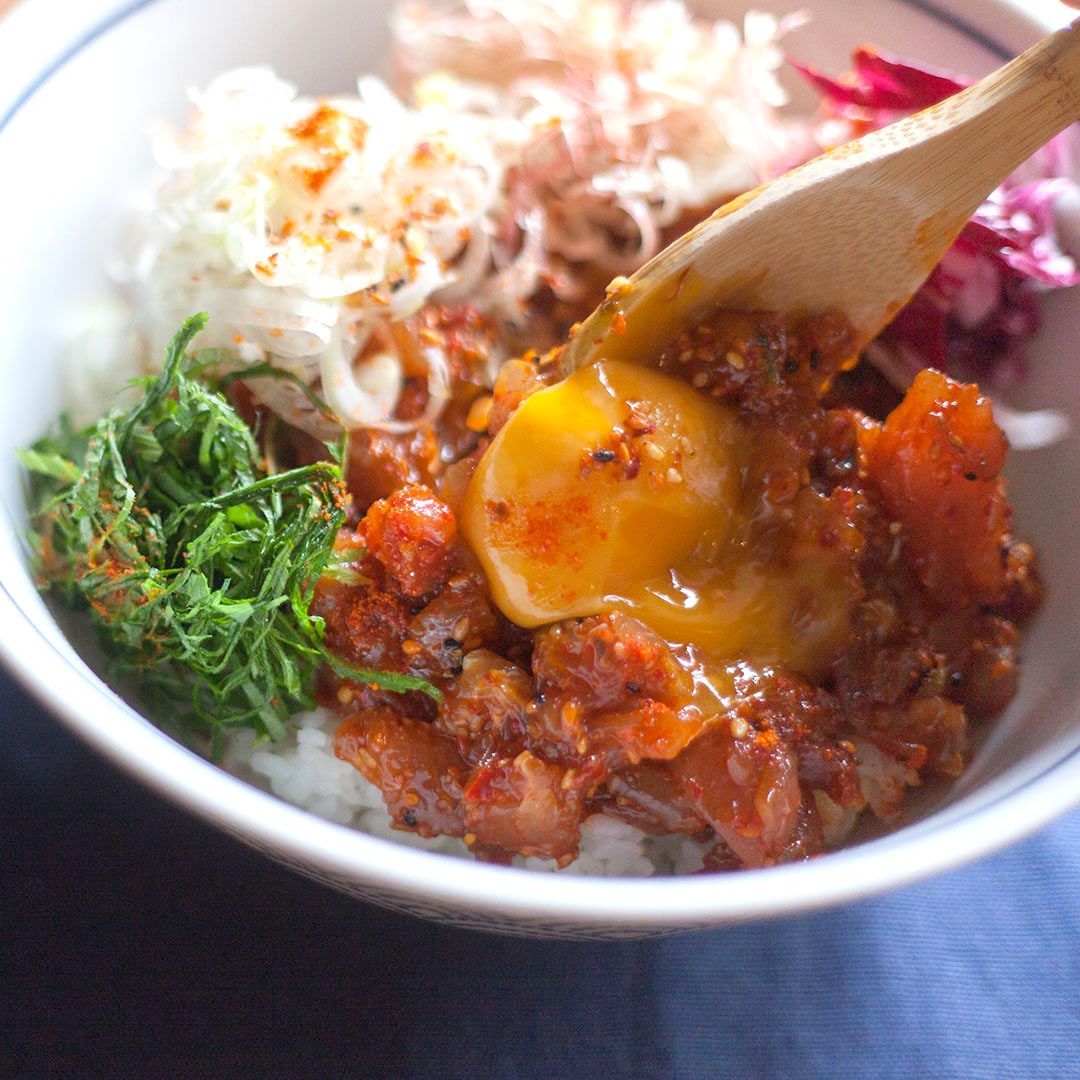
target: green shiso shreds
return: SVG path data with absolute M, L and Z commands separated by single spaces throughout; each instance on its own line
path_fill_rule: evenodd
M 419 677 L 351 669 L 330 654 L 323 643 L 323 621 L 309 612 L 316 581 L 331 559 L 333 542 L 344 516 L 340 465 L 327 461 L 268 476 L 251 431 L 231 404 L 211 385 L 193 376 L 198 365 L 186 354 L 193 337 L 207 324 L 205 314 L 190 318 L 169 344 L 161 374 L 132 384 L 143 388 L 142 398 L 130 407 L 114 407 L 88 431 L 74 432 L 66 422 L 19 456 L 31 475 L 32 540 L 41 587 L 69 606 L 89 611 L 103 638 L 112 674 L 135 678 L 156 717 L 183 727 L 211 727 L 216 752 L 227 728 L 253 727 L 262 738 L 281 739 L 290 714 L 313 707 L 312 679 L 320 662 L 346 676 L 394 691 L 420 690 L 438 697 L 437 691 Z

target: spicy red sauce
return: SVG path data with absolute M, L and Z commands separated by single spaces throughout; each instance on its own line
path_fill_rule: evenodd
M 397 828 L 461 836 L 483 857 L 505 861 L 516 852 L 568 862 L 576 856 L 584 817 L 602 811 L 652 833 L 686 832 L 710 843 L 706 868 L 754 867 L 814 856 L 839 839 L 858 811 L 895 815 L 905 787 L 928 775 L 957 776 L 966 761 L 968 725 L 999 713 L 1015 693 L 1017 624 L 1037 609 L 1042 594 L 1030 547 L 1013 540 L 1003 481 L 1004 440 L 979 392 L 932 371 L 921 375 L 901 403 L 883 421 L 863 413 L 838 377 L 848 361 L 846 326 L 837 316 L 803 321 L 721 311 L 681 335 L 656 358 L 656 366 L 737 415 L 738 504 L 718 567 L 737 549 L 743 570 L 796 589 L 819 566 L 830 582 L 827 612 L 795 602 L 781 609 L 782 646 L 762 654 L 752 631 L 737 656 L 660 635 L 627 610 L 598 611 L 525 631 L 497 609 L 485 573 L 457 527 L 462 495 L 488 436 L 455 419 L 404 436 L 378 436 L 386 445 L 377 460 L 405 464 L 373 467 L 369 444 L 350 464 L 350 484 L 363 515 L 339 537 L 339 548 L 354 552 L 355 583 L 320 580 L 313 611 L 326 620 L 328 646 L 352 664 L 424 677 L 442 692 L 442 701 L 327 677 L 322 699 L 341 715 L 336 752 L 380 787 Z M 484 413 L 493 430 L 504 426 L 524 400 L 551 382 L 551 365 L 532 358 L 508 364 Z M 782 642 L 803 643 L 831 619 L 809 665 Z M 603 451 L 581 470 L 583 481 L 612 467 Z M 413 448 L 418 439 L 439 448 L 421 464 Z M 527 542 L 549 555 L 540 526 Z M 556 553 L 570 567 L 578 552 Z M 475 404 L 475 386 L 460 399 Z

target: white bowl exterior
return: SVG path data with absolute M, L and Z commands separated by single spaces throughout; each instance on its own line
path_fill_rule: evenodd
M 148 784 L 285 864 L 360 896 L 420 914 L 489 929 L 565 935 L 616 936 L 702 927 L 796 912 L 864 896 L 957 865 L 1029 833 L 1080 802 L 1080 495 L 1080 438 L 1014 460 L 1012 492 L 1022 533 L 1036 539 L 1050 586 L 1048 605 L 1026 641 L 1027 664 L 1018 701 L 992 731 L 967 775 L 927 817 L 891 835 L 805 864 L 731 875 L 670 879 L 598 879 L 510 870 L 418 851 L 328 823 L 221 772 L 161 733 L 102 684 L 67 643 L 33 589 L 15 533 L 24 521 L 15 451 L 45 429 L 60 405 L 63 356 L 93 305 L 109 292 L 104 260 L 118 247 L 129 202 L 152 171 L 146 131 L 159 120 L 181 121 L 187 112 L 183 90 L 238 64 L 267 63 L 310 94 L 347 89 L 358 72 L 383 68 L 386 4 L 364 0 L 263 1 L 257 8 L 218 0 L 26 0 L 0 26 L 0 202 L 7 212 L 0 324 L 5 328 L 0 370 L 4 386 L 5 453 L 0 461 L 0 650 L 15 673 L 87 741 Z M 865 41 L 975 75 L 996 65 L 995 44 L 1017 51 L 1069 14 L 1055 3 L 876 0 L 831 0 L 814 5 L 815 21 L 788 41 L 791 54 L 839 70 L 854 46 Z M 1023 391 L 1030 404 L 1063 408 L 1080 432 L 1080 381 L 1073 376 L 1069 344 L 1080 330 L 1080 304 L 1071 292 L 1048 297 L 1046 329 L 1034 349 L 1033 378 Z M 699 4 L 709 11 L 731 10 L 731 3 Z

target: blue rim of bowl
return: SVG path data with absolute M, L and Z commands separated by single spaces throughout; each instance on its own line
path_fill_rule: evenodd
M 156 733 L 218 775 L 250 791 L 290 817 L 311 818 L 337 836 L 342 833 L 389 851 L 404 873 L 397 879 L 364 861 L 361 866 L 325 853 L 318 857 L 340 884 L 351 880 L 391 896 L 419 895 L 436 904 L 466 906 L 481 915 L 490 913 L 533 920 L 582 918 L 589 926 L 674 929 L 798 913 L 862 897 L 907 884 L 995 851 L 1041 828 L 1066 808 L 1055 803 L 1055 810 L 1030 818 L 996 840 L 934 858 L 917 867 L 866 875 L 870 883 L 849 882 L 841 888 L 803 890 L 809 894 L 793 903 L 788 897 L 747 910 L 739 904 L 718 904 L 716 895 L 692 905 L 676 904 L 681 911 L 644 904 L 627 910 L 602 912 L 587 897 L 543 896 L 557 879 L 559 892 L 588 891 L 609 902 L 624 890 L 627 878 L 558 877 L 443 857 L 469 875 L 506 886 L 516 877 L 524 888 L 486 900 L 479 888 L 454 888 L 446 881 L 426 882 L 422 869 L 432 869 L 432 852 L 420 851 L 324 820 L 220 771 L 155 728 Z M 101 36 L 159 0 L 135 0 L 104 17 L 53 58 L 27 83 L 0 117 L 0 133 L 53 75 Z M 1080 744 L 1006 792 L 951 815 L 938 831 L 946 837 L 974 819 L 1013 801 L 1080 758 Z M 828 864 L 889 860 L 901 847 L 926 846 L 930 836 L 904 838 L 916 825 L 885 837 L 829 854 Z M 1003 59 L 1013 53 L 967 20 L 927 0 L 899 0 L 902 4 L 928 15 Z M 242 820 L 228 820 L 234 834 L 308 862 L 313 856 L 245 814 Z M 779 878 L 808 877 L 823 864 L 813 861 L 724 877 L 727 883 L 760 879 L 764 872 L 778 886 L 772 894 L 785 895 Z M 667 893 L 708 879 L 679 877 L 634 879 L 634 892 L 672 903 Z M 168 785 L 159 773 L 152 777 L 140 769 L 139 776 L 193 810 L 224 825 L 227 820 L 189 792 Z M 0 580 L 0 593 L 55 658 L 66 666 L 71 662 Z M 16 658 L 0 638 L 5 660 L 22 683 L 65 717 L 69 706 L 46 686 L 10 664 Z M 143 725 L 147 719 L 87 671 L 74 670 L 78 677 L 107 702 Z M 1080 790 L 1069 803 L 1080 803 Z

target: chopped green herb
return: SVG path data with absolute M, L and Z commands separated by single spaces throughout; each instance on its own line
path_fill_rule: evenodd
M 41 585 L 71 607 L 88 608 L 104 639 L 114 673 L 137 676 L 139 686 L 163 718 L 181 725 L 209 725 L 217 748 L 224 730 L 247 725 L 271 740 L 283 737 L 290 714 L 313 707 L 312 680 L 318 666 L 325 662 L 341 675 L 395 691 L 419 690 L 438 698 L 438 691 L 418 677 L 353 669 L 329 653 L 322 641 L 324 622 L 309 612 L 316 580 L 327 568 L 348 573 L 333 552 L 333 542 L 344 517 L 340 466 L 331 460 L 267 476 L 251 432 L 227 399 L 192 374 L 203 366 L 186 358 L 189 343 L 206 324 L 205 314 L 190 318 L 170 343 L 160 376 L 136 381 L 145 392 L 134 406 L 113 409 L 91 429 L 77 434 L 67 425 L 19 454 L 30 475 L 35 548 Z
M 351 586 L 370 583 L 369 579 L 355 569 L 355 565 L 363 560 L 366 549 L 354 549 L 343 551 L 332 551 L 323 571 L 324 576 L 332 579 L 341 584 Z
M 221 387 L 238 380 L 249 380 L 253 378 L 268 378 L 290 382 L 298 388 L 317 411 L 329 417 L 334 415 L 328 404 L 312 389 L 308 383 L 291 371 L 277 367 L 267 361 L 251 364 L 214 376 L 216 384 Z M 226 350 L 215 348 L 200 351 L 194 355 L 190 369 L 190 374 L 197 374 L 207 369 L 212 371 L 222 365 L 236 364 L 236 357 Z

